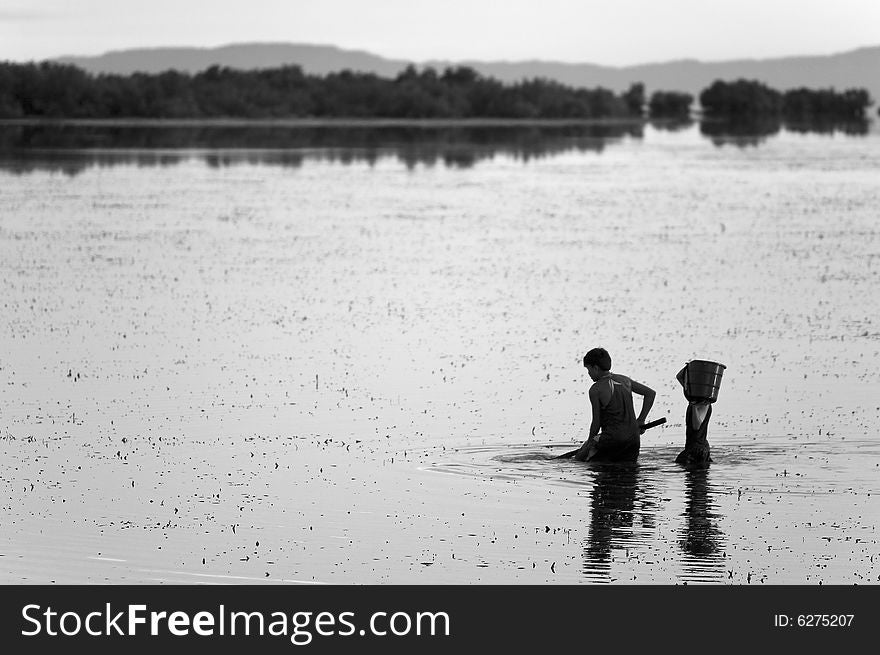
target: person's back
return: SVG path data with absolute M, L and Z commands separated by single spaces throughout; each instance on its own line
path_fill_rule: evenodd
M 600 429 L 603 437 L 626 440 L 634 437 L 638 438 L 640 432 L 633 405 L 632 388 L 632 381 L 626 376 L 609 372 L 593 383 L 599 395 L 600 403 Z

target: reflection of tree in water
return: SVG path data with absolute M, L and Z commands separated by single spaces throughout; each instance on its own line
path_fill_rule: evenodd
M 786 121 L 784 124 L 785 129 L 794 132 L 803 134 L 808 133 L 833 134 L 839 132 L 846 135 L 853 136 L 864 136 L 870 131 L 870 123 L 866 120 L 854 120 L 844 121 L 829 119 L 823 120 L 817 119 L 807 122 L 802 122 Z
M 740 147 L 757 146 L 764 142 L 767 138 L 780 132 L 782 124 L 779 119 L 770 117 L 764 118 L 759 118 L 731 121 L 717 121 L 709 120 L 700 122 L 700 131 L 702 135 L 708 137 L 715 146 L 722 146 L 728 144 L 736 145 Z
M 674 132 L 684 131 L 693 126 L 694 121 L 689 119 L 665 119 L 655 120 L 653 118 L 650 122 L 651 127 L 659 131 Z
M 383 159 L 396 159 L 407 167 L 443 165 L 452 168 L 469 168 L 502 154 L 523 162 L 560 155 L 569 152 L 600 152 L 625 138 L 643 139 L 643 124 L 631 122 L 471 125 L 464 124 L 346 125 L 301 126 L 268 123 L 232 125 L 166 124 L 131 125 L 103 124 L 21 124 L 0 126 L 0 169 L 20 174 L 43 169 L 73 175 L 95 166 L 131 165 L 146 166 L 171 166 L 196 156 L 214 167 L 253 164 L 298 168 L 311 161 L 341 164 L 365 163 L 372 166 Z M 717 146 L 732 144 L 741 147 L 758 146 L 784 127 L 794 132 L 842 133 L 863 136 L 870 130 L 868 121 L 787 123 L 772 118 L 743 121 L 701 121 L 699 132 Z M 692 121 L 663 121 L 650 121 L 654 129 L 675 132 L 689 128 Z
M 724 572 L 724 534 L 717 526 L 718 516 L 713 512 L 714 506 L 709 489 L 709 464 L 688 466 L 685 470 L 685 501 L 684 524 L 680 532 L 679 545 L 685 554 L 683 561 L 687 578 L 715 578 Z
M 783 129 L 802 134 L 812 133 L 827 134 L 841 133 L 852 136 L 863 136 L 869 133 L 870 123 L 866 120 L 839 120 L 827 118 L 819 118 L 797 121 L 785 121 L 775 117 L 758 117 L 744 120 L 724 120 L 704 121 L 700 123 L 700 131 L 702 135 L 708 137 L 715 146 L 731 144 L 741 147 L 759 146 L 769 137 L 778 134 Z
M 647 541 L 654 526 L 657 506 L 650 489 L 640 477 L 638 463 L 621 463 L 617 464 L 592 464 L 596 474 L 591 493 L 588 539 L 584 551 L 585 560 L 584 571 L 591 578 L 609 579 L 613 551 L 635 547 Z
M 344 164 L 364 162 L 371 165 L 383 158 L 396 158 L 411 169 L 420 164 L 430 166 L 441 163 L 449 167 L 466 168 L 499 155 L 508 155 L 525 162 L 568 152 L 602 152 L 606 146 L 627 137 L 641 138 L 644 132 L 641 123 L 470 126 L 464 125 L 400 125 L 380 127 L 356 126 L 320 126 L 314 127 L 265 125 L 217 126 L 82 125 L 78 124 L 22 125 L 0 128 L 0 166 L 17 173 L 48 169 L 73 174 L 90 167 L 117 164 L 168 165 L 193 157 L 202 157 L 213 167 L 245 163 L 298 167 L 309 161 L 325 161 Z

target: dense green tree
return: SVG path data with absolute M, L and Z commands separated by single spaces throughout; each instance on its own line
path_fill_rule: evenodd
M 733 82 L 716 81 L 700 94 L 700 101 L 707 116 L 739 120 L 749 120 L 757 118 L 783 118 L 787 121 L 805 122 L 826 121 L 864 121 L 867 108 L 871 103 L 871 98 L 865 89 L 849 89 L 839 93 L 831 89 L 814 90 L 803 88 L 789 90 L 783 94 L 757 81 L 739 80 Z
M 690 115 L 690 108 L 694 99 L 692 95 L 685 93 L 674 92 L 656 91 L 651 96 L 649 103 L 649 115 L 653 118 L 662 118 L 687 119 Z
M 786 92 L 783 96 L 783 112 L 785 119 L 793 121 L 812 121 L 818 118 L 833 117 L 839 120 L 864 120 L 867 108 L 872 103 L 867 91 L 863 89 L 849 89 L 839 94 L 832 89 L 812 90 L 804 88 L 798 88 Z
M 744 119 L 761 116 L 778 116 L 782 109 L 782 95 L 777 91 L 758 81 L 739 79 L 733 82 L 727 82 L 716 80 L 711 86 L 700 93 L 699 99 L 706 116 Z
M 646 101 L 644 84 L 640 83 L 636 83 L 631 85 L 629 89 L 624 93 L 622 97 L 630 114 L 637 117 L 641 117 L 644 113 L 644 109 Z
M 24 113 L 16 87 L 18 76 L 15 71 L 10 65 L 0 64 L 0 117 L 11 118 L 20 118 Z

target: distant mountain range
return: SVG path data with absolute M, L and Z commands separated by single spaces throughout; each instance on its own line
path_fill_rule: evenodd
M 747 59 L 718 62 L 703 62 L 691 59 L 620 67 L 533 60 L 523 61 L 434 61 L 414 62 L 385 58 L 364 51 L 346 50 L 332 46 L 276 43 L 272 44 L 237 44 L 214 48 L 163 48 L 122 50 L 91 57 L 61 57 L 55 61 L 72 64 L 94 73 L 129 74 L 135 72 L 155 73 L 171 69 L 194 73 L 214 65 L 248 70 L 296 64 L 308 73 L 321 75 L 346 69 L 392 77 L 411 64 L 421 67 L 431 66 L 439 70 L 451 66 L 469 66 L 484 75 L 508 82 L 537 77 L 552 79 L 571 86 L 592 88 L 601 86 L 619 92 L 624 91 L 634 82 L 644 82 L 648 93 L 658 90 L 687 92 L 696 96 L 716 79 L 731 80 L 742 78 L 759 80 L 781 91 L 796 87 L 845 89 L 855 87 L 867 88 L 875 102 L 880 100 L 880 45 L 826 56 L 801 56 L 767 59 Z

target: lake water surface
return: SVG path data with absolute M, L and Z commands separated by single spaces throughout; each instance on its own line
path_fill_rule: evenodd
M 6 125 L 0 133 L 0 583 L 166 582 L 505 583 L 877 583 L 880 579 L 880 439 L 880 225 L 880 134 L 876 131 L 729 133 L 692 124 L 675 130 L 655 126 L 299 128 L 287 126 L 150 128 Z M 583 440 L 590 420 L 583 352 L 599 344 L 611 351 L 615 368 L 659 392 L 650 418 L 668 417 L 668 424 L 645 433 L 637 466 L 591 465 L 551 458 Z M 685 402 L 674 376 L 685 361 L 696 358 L 723 362 L 727 367 L 708 433 L 714 461 L 708 469 L 688 470 L 672 463 L 683 443 Z

